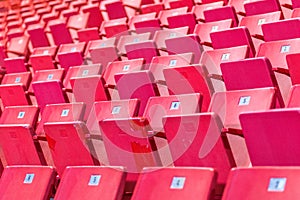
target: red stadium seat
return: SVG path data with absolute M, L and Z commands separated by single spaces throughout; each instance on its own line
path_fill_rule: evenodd
M 174 28 L 187 27 L 185 26 L 189 27 L 189 34 L 192 34 L 194 32 L 194 28 L 195 28 L 197 21 L 196 23 L 195 15 L 192 13 L 184 13 L 186 14 L 181 14 L 173 16 L 169 16 L 167 19 L 168 23 L 168 28 L 172 29 Z
M 298 84 L 300 84 L 299 67 L 298 61 L 300 54 L 300 53 L 290 53 L 286 55 L 286 60 L 289 71 L 289 76 L 290 74 L 291 81 L 293 85 Z
M 100 38 L 99 31 L 98 33 L 98 28 L 94 27 L 96 28 L 89 28 L 78 30 L 77 33 L 79 42 L 88 42 L 92 40 L 99 40 Z
M 223 30 L 228 29 L 232 27 L 232 20 L 230 19 L 225 19 L 227 20 L 223 20 L 214 22 L 209 22 L 197 24 L 193 33 L 198 35 L 200 39 L 200 43 L 207 46 L 212 46 L 211 42 L 210 33 L 214 31 Z
M 181 7 L 183 8 L 178 8 L 166 10 L 162 10 L 159 14 L 158 17 L 160 20 L 162 26 L 164 26 L 168 27 L 168 23 L 167 19 L 168 17 L 178 15 L 187 13 L 188 9 L 188 7 Z
M 187 27 L 183 27 L 179 28 L 169 29 L 164 29 L 156 31 L 154 35 L 153 40 L 154 40 L 156 44 L 158 49 L 166 51 L 167 49 L 165 42 L 166 39 L 178 37 L 187 35 L 189 30 L 189 28 Z
M 240 115 L 240 119 L 245 139 L 251 162 L 253 166 L 298 166 L 300 162 L 299 157 L 299 151 L 296 151 L 299 147 L 298 143 L 299 139 L 297 132 L 298 132 L 299 120 L 300 118 L 299 109 L 280 109 L 269 111 L 260 111 L 254 112 L 244 113 Z M 257 133 L 259 133 L 259 140 L 257 139 L 258 137 Z
M 85 109 L 85 104 L 81 102 L 82 103 L 76 103 L 72 102 L 74 103 L 51 104 L 47 104 L 45 108 L 43 113 L 42 114 L 36 130 L 36 134 L 39 136 L 45 136 L 44 128 L 44 124 L 50 122 L 66 122 L 79 121 L 83 121 Z
M 124 55 L 126 54 L 126 50 L 125 47 L 127 44 L 143 42 L 150 40 L 151 36 L 151 34 L 149 33 L 143 33 L 141 34 L 133 35 L 129 35 L 121 36 L 118 42 L 117 47 L 119 54 Z
M 99 126 L 98 122 L 106 119 L 123 118 L 129 118 L 138 116 L 139 107 L 139 103 L 140 103 L 138 99 L 130 99 L 128 100 L 123 100 L 103 101 L 95 102 L 86 123 L 88 129 L 90 134 L 90 140 L 92 144 L 95 149 L 95 154 L 100 161 L 105 165 L 109 165 L 109 161 L 108 161 L 102 138 L 102 132 Z
M 39 47 L 40 47 L 50 46 L 50 44 L 46 33 L 43 26 L 40 24 L 33 24 L 35 25 L 30 25 L 27 30 L 29 35 L 30 35 L 30 39 L 31 43 L 34 48 Z
M 1 85 L 12 84 L 21 84 L 23 85 L 25 90 L 27 90 L 31 81 L 31 73 L 29 72 L 21 72 L 19 73 L 13 73 L 5 74 L 1 82 Z
M 262 40 L 264 39 L 264 35 L 262 31 L 262 24 L 267 23 L 278 21 L 281 19 L 282 15 L 283 14 L 279 11 L 275 11 L 275 12 L 261 14 L 248 16 L 244 16 L 241 20 L 239 26 L 246 26 L 248 29 L 251 35 L 252 36 Z
M 232 155 L 230 149 L 226 148 L 228 143 L 227 138 L 221 136 L 221 131 L 222 125 L 217 115 L 213 113 L 201 113 L 196 114 L 186 115 L 168 116 L 164 117 L 164 127 L 169 146 L 174 164 L 174 166 L 179 167 L 189 166 L 192 167 L 212 167 L 218 172 L 218 178 L 217 182 L 219 186 L 216 189 L 216 193 L 220 195 L 226 181 L 227 176 L 231 168 L 232 167 L 236 166 Z
M 27 66 L 25 62 L 25 57 L 17 57 L 13 58 L 8 58 L 4 59 L 4 66 L 6 70 L 7 73 L 13 73 L 26 72 L 28 71 Z
M 99 7 L 97 5 L 89 4 L 91 5 L 86 5 L 81 8 L 82 12 L 85 13 L 89 13 L 89 17 L 87 22 L 87 26 L 88 28 L 97 27 L 99 28 L 104 19 L 103 18 L 102 14 Z
M 30 57 L 30 62 L 33 72 L 36 72 L 38 70 L 46 70 L 55 69 L 56 67 L 51 55 L 49 54 L 32 54 Z
M 227 19 L 232 19 L 233 25 L 235 27 L 237 27 L 239 22 L 238 23 L 238 19 L 235 10 L 233 6 L 222 6 L 224 7 L 211 8 L 213 9 L 206 10 L 203 12 L 204 16 L 205 22 L 212 22 L 219 21 Z
M 1 137 L 0 142 L 2 148 L 2 152 L 7 165 L 41 165 L 41 164 L 45 165 L 46 161 L 44 157 L 38 144 L 33 140 L 34 132 L 33 128 L 28 124 L 4 124 L 0 126 L 0 133 Z
M 56 20 L 55 22 L 53 21 L 52 20 L 50 25 L 49 25 L 51 32 L 55 45 L 60 46 L 58 45 L 64 44 L 73 43 L 73 40 L 65 22 Z
M 158 90 L 156 84 L 154 84 L 154 78 L 151 72 L 147 71 L 136 71 L 138 72 L 134 72 L 122 74 L 117 74 L 115 75 L 116 87 L 117 87 L 120 98 L 121 99 L 130 99 L 135 98 L 140 99 L 140 103 L 139 116 L 142 116 L 149 98 L 153 96 L 159 96 Z
M 256 15 L 261 14 L 268 13 L 272 12 L 281 11 L 281 9 L 280 4 L 278 0 L 269 0 L 267 1 L 252 1 L 244 3 L 245 12 L 246 16 Z
M 64 74 L 64 69 L 53 69 L 51 70 L 40 70 L 36 71 L 33 77 L 31 82 L 46 81 L 51 81 L 53 80 L 62 81 Z M 32 84 L 31 83 L 28 89 L 29 94 L 33 94 L 34 92 L 32 86 Z
M 52 190 L 54 189 L 55 179 L 56 174 L 54 169 L 49 166 L 10 166 L 5 168 L 2 175 L 0 182 L 0 194 L 1 198 L 14 200 L 19 199 L 25 198 L 26 199 L 45 200 L 50 198 L 52 194 Z
M 206 112 L 208 109 L 211 97 L 211 95 L 213 91 L 212 85 L 210 81 L 206 76 L 203 66 L 199 65 L 191 65 L 187 66 L 183 66 L 179 67 L 167 68 L 163 70 L 164 76 L 169 90 L 169 94 L 174 95 L 184 94 L 197 93 L 201 93 L 203 97 L 203 100 L 202 107 L 201 111 Z
M 203 14 L 205 10 L 207 10 L 215 8 L 222 7 L 224 4 L 224 2 L 220 1 L 215 1 L 217 2 L 208 3 L 197 5 L 196 5 L 192 8 L 192 12 L 195 14 L 196 18 L 197 21 L 201 21 L 204 22 L 205 20 L 204 14 Z
M 215 170 L 211 168 L 194 168 L 188 167 L 164 168 L 160 168 L 148 167 L 143 169 L 143 171 L 140 175 L 132 197 L 133 200 L 139 199 L 143 198 L 144 199 L 150 200 L 159 198 L 160 199 L 170 198 L 175 200 L 176 199 L 208 199 L 212 197 L 216 178 L 217 174 Z M 155 183 L 152 187 L 148 187 L 148 182 Z
M 42 114 L 46 105 L 48 104 L 52 104 L 65 103 L 69 102 L 69 101 L 64 91 L 63 92 L 63 87 L 61 82 L 57 80 L 53 80 L 49 81 L 40 81 L 34 82 L 33 81 L 32 86 L 37 102 L 37 103 L 40 108 Z
M 295 199 L 299 192 L 295 186 L 299 178 L 299 167 L 253 167 L 251 168 L 234 168 L 230 173 L 227 182 L 223 197 L 224 200 L 247 199 Z
M 211 50 L 204 51 L 201 57 L 200 63 L 204 66 L 213 85 L 214 91 L 225 91 L 225 87 L 224 83 L 222 79 L 222 74 L 220 64 L 224 62 L 236 61 L 248 58 L 249 54 L 249 49 L 248 47 L 244 45 L 245 46 L 240 46 L 228 48 L 219 49 Z
M 288 98 L 286 105 L 287 108 L 291 108 L 300 107 L 300 103 L 299 98 L 300 94 L 299 91 L 300 93 L 300 88 L 299 84 L 295 84 L 297 85 L 293 85 L 291 88 Z
M 247 45 L 249 48 L 249 57 L 254 57 L 256 53 L 252 39 L 248 30 L 246 27 L 236 27 L 238 28 L 233 28 L 225 30 L 213 32 L 210 35 L 212 43 L 212 47 L 215 49 L 226 48 Z
M 88 132 L 84 122 L 78 121 L 72 122 L 57 122 L 51 123 L 49 122 L 44 124 L 44 129 L 53 160 L 57 170 L 59 176 L 63 176 L 62 175 L 64 171 L 67 166 L 97 165 L 100 164 L 93 156 L 89 149 L 87 141 L 85 137 L 87 136 Z
M 84 119 L 85 120 L 87 119 L 90 112 L 95 101 L 103 101 L 110 100 L 110 96 L 107 90 L 104 86 L 104 83 L 103 76 L 99 75 L 90 75 L 92 76 L 80 77 L 75 77 L 70 79 L 71 84 L 74 97 L 73 102 L 84 102 L 86 105 L 86 109 Z
M 72 87 L 70 81 L 73 78 L 79 77 L 83 77 L 95 75 L 100 75 L 102 71 L 102 67 L 101 64 L 93 64 L 89 65 L 85 65 L 75 66 L 70 67 L 67 73 L 64 78 L 63 83 L 64 87 L 68 90 L 72 90 Z
M 144 67 L 144 61 L 143 57 L 138 59 L 127 60 L 121 61 L 115 61 L 108 64 L 107 68 L 104 73 L 103 77 L 105 81 L 105 87 L 107 87 L 109 89 L 116 89 L 116 83 L 114 77 L 115 74 L 120 73 L 129 73 L 135 71 L 139 71 L 143 69 Z M 114 91 L 109 90 L 111 94 L 111 96 L 113 96 L 112 93 L 117 92 L 113 90 Z
M 4 125 L 13 124 L 20 124 L 18 125 L 25 124 L 30 126 L 33 128 L 35 128 L 36 123 L 37 123 L 39 111 L 38 113 L 38 107 L 34 106 L 6 106 L 1 115 L 0 122 L 0 124 Z
M 145 41 L 143 42 L 139 42 L 127 44 L 125 45 L 126 55 L 129 60 L 134 59 L 142 58 L 145 60 L 145 64 L 150 64 L 153 57 L 158 56 L 159 56 L 159 54 L 158 50 L 154 41 Z M 146 65 L 144 69 L 148 69 Z
M 272 70 L 272 66 L 270 62 L 267 58 L 262 57 L 260 58 L 254 58 L 231 62 L 221 63 L 221 68 L 224 82 L 227 90 L 238 90 L 251 89 L 268 87 L 272 87 L 276 88 L 276 107 L 284 107 L 284 103 L 283 98 L 279 89 L 278 84 L 273 71 Z
M 122 199 L 125 183 L 126 178 L 126 174 L 123 167 L 109 167 L 84 166 L 80 167 L 67 167 L 62 177 L 54 199 L 57 200 L 63 200 L 69 198 L 74 200 L 78 199 L 83 200 L 87 200 L 93 198 L 100 198 L 121 200 Z
M 262 25 L 262 29 L 264 37 L 264 40 L 267 42 L 271 41 L 284 40 L 298 38 L 300 37 L 300 30 L 299 28 L 300 20 L 296 18 L 294 19 L 290 19 L 282 20 L 274 22 L 267 23 Z
M 3 107 L 10 106 L 29 105 L 31 104 L 31 101 L 27 93 L 26 94 L 26 89 L 24 85 L 22 84 L 1 84 L 0 87 L 0 95 Z
M 165 40 L 166 48 L 169 55 L 179 54 L 186 53 L 194 53 L 194 64 L 200 63 L 199 62 L 201 57 L 202 51 L 203 53 L 203 48 L 200 43 L 200 39 L 198 36 L 198 35 L 193 34 L 189 34 L 191 35 L 181 36 L 170 38 Z

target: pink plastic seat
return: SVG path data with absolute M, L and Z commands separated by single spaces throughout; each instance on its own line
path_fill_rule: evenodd
M 222 199 L 227 200 L 232 199 L 232 200 L 244 198 L 251 199 L 294 199 L 299 193 L 295 185 L 299 179 L 299 167 L 275 167 L 269 166 L 271 167 L 234 168 L 231 171 L 228 178 L 226 187 Z M 251 190 L 245 188 L 251 187 Z
M 125 171 L 123 167 L 107 167 L 85 166 L 67 167 L 63 175 L 59 186 L 54 199 L 57 200 L 62 200 L 67 198 L 86 200 L 92 198 L 109 198 L 118 200 L 122 199 L 125 183 L 125 179 L 126 175 Z M 78 181 L 79 178 L 82 181 Z M 84 190 L 84 193 L 81 192 Z
M 133 200 L 138 199 L 144 198 L 146 195 L 148 200 L 159 198 L 161 199 L 165 198 L 180 199 L 208 199 L 212 196 L 212 192 L 214 188 L 215 184 L 216 174 L 215 170 L 211 168 L 191 168 L 187 167 L 165 168 L 160 168 L 150 167 L 148 168 L 144 168 L 138 179 L 132 198 Z M 148 182 L 157 183 L 152 187 L 148 187 Z M 198 185 L 197 189 L 193 186 Z
M 226 48 L 247 45 L 249 48 L 249 57 L 254 57 L 256 52 L 254 45 L 249 32 L 247 28 L 245 27 L 236 27 L 238 28 L 233 28 L 220 31 L 212 32 L 210 35 L 212 43 L 212 47 L 215 49 Z
M 0 182 L 0 194 L 1 198 L 14 200 L 23 198 L 28 199 L 41 200 L 45 200 L 50 198 L 52 194 L 52 190 L 54 189 L 55 179 L 56 173 L 53 167 L 45 166 L 26 166 L 9 166 L 4 169 Z
M 299 138 L 297 132 L 298 132 L 300 115 L 299 109 L 295 108 L 296 109 L 280 109 L 269 111 L 263 111 L 251 112 L 245 113 L 240 115 L 240 119 L 247 147 L 251 161 L 253 166 L 298 166 L 300 162 L 297 149 L 299 148 L 298 144 Z M 259 140 L 257 139 L 258 137 L 257 133 L 259 133 Z
M 64 171 L 67 166 L 98 165 L 99 163 L 93 156 L 89 149 L 88 144 L 86 137 L 88 133 L 84 122 L 78 121 L 72 122 L 55 122 L 53 123 L 49 122 L 44 124 L 44 129 L 53 160 L 57 170 L 58 175 L 62 176 Z

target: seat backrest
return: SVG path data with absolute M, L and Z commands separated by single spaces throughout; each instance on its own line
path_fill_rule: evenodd
M 30 63 L 34 72 L 36 72 L 38 70 L 46 70 L 55 69 L 54 60 L 53 62 L 52 56 L 48 54 L 44 55 L 40 55 L 36 54 L 38 55 L 31 55 L 30 58 Z
M 102 71 L 102 68 L 101 64 L 91 64 L 89 65 L 73 66 L 69 68 L 68 72 L 67 73 L 64 78 L 63 83 L 63 84 L 66 89 L 72 89 L 70 81 L 71 78 L 80 77 L 84 77 L 94 75 L 100 75 Z
M 33 106 L 6 106 L 1 115 L 0 122 L 0 124 L 25 124 L 35 127 L 35 125 L 38 119 L 38 113 L 39 115 L 38 108 L 39 107 Z
M 118 90 L 120 98 L 121 99 L 130 99 L 135 98 L 140 99 L 140 105 L 139 116 L 142 116 L 149 98 L 153 96 L 159 96 L 159 94 L 156 83 L 155 85 L 154 82 L 154 78 L 151 72 L 149 71 L 143 70 L 145 71 L 140 71 L 123 74 L 116 74 L 115 76 L 116 86 Z
M 38 24 L 36 24 L 28 26 L 27 31 L 30 36 L 31 43 L 34 48 L 39 47 L 51 46 L 50 45 L 50 44 L 47 36 L 42 25 Z
M 272 87 L 277 88 L 278 105 L 284 108 L 284 104 L 282 96 L 278 86 L 278 83 L 275 77 L 270 61 L 264 57 L 259 58 L 254 58 L 231 62 L 221 63 L 221 69 L 223 77 L 224 82 L 227 90 L 237 90 L 252 89 L 257 88 Z
M 97 5 L 89 4 L 91 5 L 86 5 L 81 8 L 82 12 L 85 13 L 89 13 L 89 19 L 88 17 L 87 27 L 89 28 L 100 27 L 100 26 L 103 21 L 103 17 L 99 7 Z
M 151 61 L 149 69 L 152 73 L 155 79 L 155 81 L 164 81 L 165 79 L 163 73 L 163 69 L 170 67 L 176 67 L 185 66 L 189 65 L 193 63 L 194 55 L 193 53 L 183 53 L 185 54 L 170 55 L 153 57 L 152 61 Z
M 29 125 L 23 124 L 19 125 L 13 124 L 4 124 L 0 126 L 0 135 L 1 133 L 0 143 L 2 150 L 3 155 L 7 165 L 39 165 L 46 164 L 46 163 L 40 151 L 39 153 L 34 143 L 33 138 L 34 133 L 33 128 Z
M 212 22 L 201 23 L 196 25 L 194 32 L 195 35 L 196 33 L 199 37 L 201 42 L 201 44 L 209 46 L 213 45 L 211 43 L 210 33 L 214 31 L 223 30 L 231 28 L 233 23 L 232 24 L 232 19 L 226 19 L 224 20 L 223 20 Z
M 53 80 L 62 81 L 64 76 L 64 69 L 54 69 L 50 70 L 40 70 L 36 71 L 34 75 L 33 76 L 31 83 L 41 81 L 49 81 Z M 32 86 L 32 84 L 30 84 L 28 91 L 32 93 L 34 92 Z
M 83 102 L 86 104 L 86 108 L 84 118 L 85 121 L 87 119 L 90 112 L 95 101 L 103 101 L 110 100 L 110 96 L 106 89 L 105 87 L 104 89 L 104 84 L 103 77 L 100 75 L 92 75 L 94 76 L 79 77 L 71 78 L 70 80 L 74 97 L 73 102 Z
M 52 80 L 54 81 L 43 81 L 33 82 L 32 85 L 33 89 L 37 102 L 42 114 L 46 105 L 49 104 L 67 103 L 69 101 L 68 98 L 62 89 L 62 84 L 61 82 L 57 80 Z
M 164 26 L 168 26 L 168 22 L 167 19 L 169 16 L 173 16 L 181 14 L 183 14 L 187 13 L 188 9 L 188 7 L 181 7 L 183 8 L 179 8 L 167 10 L 163 10 L 159 13 L 158 18 L 159 18 L 162 25 Z
M 50 104 L 46 105 L 43 113 L 41 116 L 41 118 L 37 127 L 36 132 L 39 135 L 44 135 L 44 132 L 43 127 L 45 123 L 50 122 L 65 122 L 80 121 L 84 121 L 85 105 L 83 102 L 78 103 L 73 102 L 73 103 L 52 104 Z
M 67 166 L 72 166 L 93 165 L 100 163 L 94 158 L 93 151 L 90 151 L 87 140 L 85 138 L 88 133 L 87 129 L 84 122 L 76 121 L 71 122 L 55 122 L 51 123 L 49 122 L 44 124 L 44 129 L 53 160 L 57 170 L 58 175 L 61 176 Z
M 300 19 L 295 18 L 293 19 L 289 19 L 281 20 L 274 22 L 267 23 L 262 25 L 262 29 L 264 37 L 264 39 L 266 42 L 273 41 L 290 39 L 299 38 L 300 36 Z
M 225 2 L 219 1 L 215 2 L 214 2 L 197 5 L 193 6 L 192 11 L 195 14 L 197 21 L 201 21 L 203 22 L 205 21 L 204 14 L 203 14 L 205 10 L 213 8 L 222 7 L 224 3 Z
M 275 88 L 260 88 L 258 89 L 238 90 L 214 93 L 210 105 L 209 112 L 213 112 L 218 114 L 222 121 L 225 129 L 241 129 L 239 118 L 240 113 L 249 111 L 264 110 L 268 110 L 276 107 L 276 92 Z
M 136 59 L 120 61 L 116 61 L 109 63 L 103 75 L 103 77 L 105 81 L 106 84 L 115 86 L 116 84 L 114 79 L 114 75 L 118 73 L 125 73 L 129 72 L 142 70 L 144 67 L 144 60 L 143 58 L 140 58 Z
M 260 14 L 256 15 L 246 16 L 242 17 L 240 21 L 239 26 L 246 26 L 248 29 L 251 35 L 251 36 L 261 39 L 265 38 L 263 36 L 262 27 L 261 29 L 262 24 L 271 22 L 278 21 L 281 19 L 282 13 L 279 11 L 275 11 L 275 12 Z
M 54 199 L 57 200 L 62 200 L 70 198 L 76 200 L 76 199 L 87 200 L 93 198 L 101 198 L 121 200 L 122 198 L 125 185 L 126 175 L 124 167 L 87 166 L 73 167 L 68 167 L 66 168 L 62 177 Z M 81 192 L 84 190 L 84 193 Z
M 109 19 L 116 19 L 120 18 L 127 17 L 127 15 L 123 4 L 122 1 L 118 1 L 110 2 L 108 0 L 108 3 L 105 3 L 105 6 Z
M 30 83 L 31 79 L 31 73 L 29 72 L 18 72 L 20 73 L 15 73 L 5 74 L 1 82 L 2 85 L 9 84 L 21 84 L 27 89 Z
M 189 34 L 191 35 L 182 36 L 171 38 L 165 40 L 166 47 L 169 54 L 170 55 L 180 54 L 185 53 L 194 53 L 194 62 L 195 64 L 199 63 L 203 49 L 202 45 L 200 44 L 200 40 L 199 36 L 194 34 Z
M 300 84 L 300 80 L 299 71 L 300 70 L 299 66 L 299 62 L 298 62 L 300 57 L 300 53 L 289 53 L 291 54 L 287 54 L 286 57 L 287 67 L 288 67 L 291 80 L 291 81 L 293 85 L 298 84 Z
M 219 31 L 211 32 L 210 35 L 212 43 L 213 48 L 216 49 L 232 47 L 239 46 L 247 45 L 249 48 L 249 57 L 254 57 L 256 53 L 254 45 L 249 32 L 247 28 L 245 27 L 236 27 L 238 28 L 233 28 Z
M 242 60 L 246 58 L 248 58 L 249 53 L 249 49 L 245 44 L 244 46 L 240 46 L 228 48 L 217 49 L 204 51 L 201 57 L 200 63 L 204 65 L 205 65 L 206 68 L 209 74 L 211 74 L 222 75 L 221 70 L 220 64 L 224 62 L 228 62 Z
M 211 168 L 191 168 L 187 167 L 165 168 L 150 168 L 144 168 L 142 173 L 140 175 L 132 197 L 133 200 L 144 198 L 146 195 L 148 200 L 153 200 L 158 198 L 162 199 L 167 198 L 176 199 L 208 199 L 212 197 L 212 192 L 214 189 L 216 177 L 216 171 Z M 151 187 L 147 186 L 149 182 L 153 182 L 158 183 Z M 197 184 L 197 188 L 193 187 Z
M 225 189 L 222 199 L 224 200 L 235 199 L 293 199 L 300 194 L 296 186 L 299 179 L 300 172 L 299 167 L 271 167 L 267 167 L 235 168 L 230 172 Z M 251 190 L 247 189 L 247 187 L 251 187 Z
M 166 85 L 168 86 L 169 94 L 179 95 L 180 94 L 201 93 L 203 97 L 202 106 L 201 111 L 207 112 L 211 97 L 211 94 L 213 94 L 213 89 L 211 81 L 207 77 L 206 72 L 203 66 L 199 65 L 191 65 L 187 66 L 170 68 L 163 69 L 164 76 L 166 81 Z
M 194 114 L 186 115 L 168 116 L 164 117 L 164 127 L 173 162 L 176 167 L 182 166 L 199 167 L 210 167 L 215 168 L 218 173 L 218 184 L 225 184 L 228 173 L 232 167 L 236 166 L 231 150 L 227 147 L 228 143 L 227 138 L 221 137 L 222 124 L 216 113 L 198 113 Z M 221 193 L 219 189 L 217 193 Z M 217 155 L 218 159 L 215 159 Z
M 60 46 L 58 45 L 64 44 L 73 43 L 73 40 L 65 22 L 62 22 L 58 21 L 54 23 L 49 25 L 50 29 L 55 45 Z
M 77 51 L 73 52 L 58 53 L 57 55 L 59 63 L 62 69 L 63 68 L 67 72 L 70 67 L 73 66 L 79 66 L 84 64 L 84 59 L 81 52 Z
M 56 173 L 53 167 L 47 166 L 9 166 L 5 168 L 0 181 L 0 196 L 5 199 L 23 199 L 21 198 L 30 199 L 50 199 L 55 181 Z
M 299 134 L 297 134 L 299 129 L 300 111 L 296 109 L 278 109 L 270 111 L 259 111 L 240 114 L 240 120 L 251 162 L 253 166 L 298 166 L 300 162 L 298 148 Z
M 288 57 L 288 54 L 298 53 L 299 52 L 300 40 L 299 38 L 295 39 L 289 39 L 285 40 L 273 41 L 262 43 L 259 47 L 257 54 L 257 57 L 267 57 L 270 61 L 272 65 L 273 68 L 281 68 L 288 69 L 287 62 L 288 61 L 286 57 Z
M 93 64 L 101 64 L 102 66 L 102 71 L 105 71 L 107 67 L 107 65 L 111 62 L 119 60 L 119 54 L 118 56 L 116 47 L 112 46 L 109 46 L 105 47 L 99 47 L 91 48 L 89 53 Z
M 147 135 L 148 124 L 147 120 L 140 118 L 119 118 L 115 119 L 106 119 L 98 123 L 101 128 L 103 141 L 106 151 L 108 160 L 110 165 L 117 166 L 125 166 L 128 173 L 127 178 L 128 186 L 126 190 L 132 190 L 132 186 L 137 180 L 138 174 L 142 171 L 143 167 L 148 167 L 161 166 L 161 162 L 160 158 L 158 154 L 156 145 L 153 140 L 153 137 Z
M 31 101 L 26 93 L 25 94 L 26 89 L 24 85 L 20 84 L 7 84 L 3 85 L 0 85 L 0 95 L 3 107 L 9 106 L 13 106 L 30 105 L 31 103 Z
M 169 16 L 167 19 L 169 26 L 169 28 L 173 29 L 174 28 L 185 27 L 185 26 L 189 27 L 189 34 L 193 33 L 194 31 L 195 26 L 197 23 L 195 16 L 193 13 L 189 12 L 190 13 L 181 14 L 173 16 Z
M 233 6 L 227 5 L 228 6 L 219 7 L 206 10 L 203 12 L 204 16 L 205 22 L 211 22 L 223 20 L 228 19 L 232 19 L 233 25 L 235 27 L 237 27 L 239 22 L 238 23 L 238 18 L 234 8 Z
M 90 134 L 95 135 L 101 135 L 101 131 L 99 127 L 99 121 L 106 120 L 104 119 L 123 118 L 135 117 L 138 115 L 139 107 L 139 103 L 140 103 L 138 99 L 129 99 L 127 100 L 123 100 L 103 101 L 95 102 L 88 118 L 86 123 L 87 127 L 89 130 Z
M 187 35 L 189 30 L 189 28 L 187 27 L 179 27 L 181 28 L 168 29 L 164 29 L 156 31 L 153 37 L 153 41 L 154 40 L 156 44 L 158 49 L 162 50 L 166 50 L 166 46 L 165 41 L 166 39 L 171 38 Z
M 273 12 L 278 11 L 282 11 L 281 8 L 281 6 L 279 0 L 269 0 L 265 1 L 255 1 L 245 2 L 244 5 L 245 12 L 246 16 L 256 15 L 261 14 Z
M 151 127 L 153 131 L 158 132 L 164 132 L 163 129 L 163 125 L 162 118 L 167 115 L 171 115 L 190 114 L 197 113 L 201 111 L 202 98 L 201 94 L 197 93 L 192 94 L 172 95 L 168 96 L 152 97 L 149 99 L 144 112 L 143 117 L 147 118 Z
M 122 54 L 126 54 L 126 50 L 125 47 L 127 44 L 137 43 L 146 41 L 150 40 L 151 36 L 151 34 L 149 33 L 144 33 L 140 34 L 132 35 L 127 35 L 121 36 L 118 42 L 117 47 L 119 53 Z
M 5 58 L 4 61 L 4 66 L 6 70 L 7 73 L 15 73 L 26 72 L 27 70 L 27 68 L 25 64 L 25 57 L 18 57 L 14 58 Z
M 159 54 L 158 50 L 154 41 L 152 41 L 148 40 L 150 41 L 139 42 L 127 44 L 125 46 L 126 54 L 128 59 L 131 60 L 131 59 L 144 58 L 145 62 L 145 64 L 150 64 L 153 57 L 158 56 L 159 56 Z

